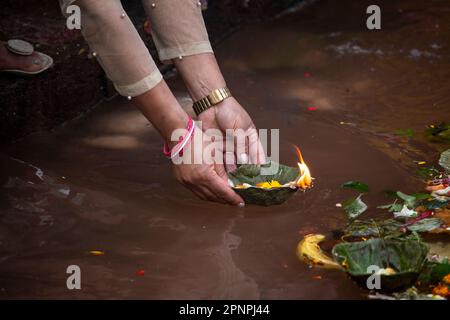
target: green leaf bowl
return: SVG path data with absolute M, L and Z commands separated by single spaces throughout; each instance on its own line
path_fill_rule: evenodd
M 415 283 L 427 260 L 428 246 L 422 242 L 415 239 L 393 239 L 373 238 L 366 241 L 341 243 L 334 246 L 332 251 L 334 260 L 344 267 L 349 275 L 361 286 L 367 288 L 367 279 L 373 274 L 367 271 L 369 266 L 377 266 L 381 268 L 391 267 L 397 272 L 392 275 L 386 275 L 382 274 L 380 277 L 380 286 L 379 290 L 385 292 L 395 292 L 411 286 Z
M 272 162 L 267 163 L 269 164 L 261 165 L 241 165 L 234 171 L 229 173 L 228 176 L 233 185 L 233 190 L 241 196 L 245 200 L 246 204 L 252 204 L 264 206 L 278 205 L 284 202 L 298 190 L 298 188 L 289 183 L 295 181 L 299 174 L 299 169 Z M 256 184 L 264 182 L 269 182 L 275 180 L 284 186 L 280 187 L 274 188 L 264 188 L 256 187 Z M 267 169 L 274 164 L 278 166 L 272 174 L 262 175 L 262 169 Z M 244 184 L 245 183 L 251 185 L 246 188 L 235 188 L 236 185 Z

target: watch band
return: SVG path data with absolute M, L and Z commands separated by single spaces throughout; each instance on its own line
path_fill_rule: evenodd
M 227 98 L 232 96 L 230 90 L 226 87 L 222 88 L 213 90 L 210 94 L 203 98 L 199 100 L 194 102 L 193 107 L 194 110 L 197 116 L 204 111 L 213 106 L 219 103 Z

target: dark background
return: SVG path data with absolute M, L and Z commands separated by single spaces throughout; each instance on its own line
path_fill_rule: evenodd
M 114 90 L 95 60 L 89 58 L 89 49 L 79 31 L 70 31 L 65 28 L 65 21 L 61 14 L 58 1 L 54 0 L 3 0 L 0 15 L 0 41 L 16 38 L 26 40 L 35 45 L 36 49 L 52 56 L 56 65 L 51 69 L 39 75 L 27 78 L 0 74 L 0 143 L 10 142 L 31 133 L 50 129 L 91 110 L 98 102 L 115 94 Z M 253 0 L 249 1 L 215 0 L 209 2 L 204 15 L 212 44 L 216 44 L 245 24 L 273 18 L 290 7 L 301 1 L 295 0 Z M 156 61 L 155 49 L 150 36 L 143 32 L 145 17 L 140 0 L 123 0 L 122 2 Z M 169 70 L 160 66 L 163 73 Z

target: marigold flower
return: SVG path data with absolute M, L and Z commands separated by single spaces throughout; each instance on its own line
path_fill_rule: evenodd
M 446 274 L 448 275 L 444 276 L 443 280 L 446 284 L 450 284 L 450 274 Z
M 443 285 L 441 284 L 433 288 L 432 292 L 434 295 L 438 295 L 444 297 L 449 297 L 450 295 L 450 291 L 447 285 Z

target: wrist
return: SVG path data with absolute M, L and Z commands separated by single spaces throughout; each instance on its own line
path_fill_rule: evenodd
M 204 121 L 213 117 L 219 112 L 231 112 L 232 105 L 237 103 L 237 100 L 232 96 L 231 96 L 227 98 L 218 103 L 204 111 L 198 115 L 198 119 Z
M 141 95 L 140 95 L 132 99 L 133 103 L 140 109 L 143 114 L 153 125 L 165 141 L 169 143 L 174 130 L 186 128 L 189 117 L 172 94 L 165 81 L 161 81 L 157 86 Z
M 173 147 L 178 141 L 172 141 L 172 135 L 176 129 L 186 129 L 189 120 L 189 116 L 181 108 L 181 112 L 173 113 L 169 113 L 163 117 L 162 122 L 160 128 L 160 132 L 163 138 L 168 144 L 169 146 Z
M 174 63 L 184 82 L 193 100 L 196 101 L 203 98 L 209 94 L 215 89 L 226 87 L 226 84 L 216 60 L 214 54 L 210 53 L 203 53 L 184 57 L 182 60 L 176 59 Z

